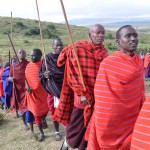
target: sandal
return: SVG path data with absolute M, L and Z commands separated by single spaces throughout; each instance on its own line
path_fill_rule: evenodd
M 36 139 L 38 142 L 42 142 L 45 138 L 44 134 L 39 134 Z

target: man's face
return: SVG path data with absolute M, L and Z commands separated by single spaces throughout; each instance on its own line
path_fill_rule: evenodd
M 18 53 L 18 57 L 20 60 L 24 60 L 26 57 L 26 52 L 23 50 L 19 50 Z
M 38 62 L 41 58 L 42 57 L 38 55 L 36 51 L 32 51 L 31 54 L 31 60 L 33 63 Z
M 135 29 L 131 27 L 126 27 L 128 28 L 123 28 L 120 32 L 120 37 L 117 41 L 122 51 L 124 51 L 126 53 L 132 53 L 137 49 L 138 43 L 138 34 L 137 34 Z
M 105 37 L 105 31 L 103 27 L 101 26 L 95 26 L 91 31 L 89 34 L 89 37 L 94 44 L 102 45 L 103 42 Z
M 60 52 L 61 52 L 63 48 L 63 44 L 61 40 L 55 40 L 53 44 L 53 48 L 55 52 L 55 54 L 60 54 Z

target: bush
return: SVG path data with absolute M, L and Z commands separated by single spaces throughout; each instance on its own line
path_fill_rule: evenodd
M 27 40 L 22 41 L 25 43 L 31 43 Z

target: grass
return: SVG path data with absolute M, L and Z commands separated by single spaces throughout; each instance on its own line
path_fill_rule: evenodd
M 27 19 L 17 18 L 13 18 L 13 42 L 16 50 L 22 49 L 22 48 L 26 50 L 28 55 L 30 55 L 30 53 L 34 48 L 38 48 L 42 49 L 40 38 L 40 35 L 26 35 L 27 32 L 32 29 L 38 29 L 38 22 L 37 20 Z M 5 59 L 6 61 L 8 58 L 8 51 L 10 50 L 12 54 L 12 49 L 6 33 L 9 31 L 10 32 L 11 25 L 10 22 L 10 17 L 0 17 L 0 38 L 1 36 L 0 45 L 0 55 L 7 55 Z M 43 30 L 47 29 L 48 26 L 52 26 L 56 29 L 50 28 L 50 33 L 56 33 L 56 35 L 63 39 L 64 43 L 65 47 L 66 46 L 71 43 L 66 28 L 65 24 L 46 22 L 45 21 L 40 24 L 42 24 L 42 28 Z M 149 29 L 145 26 L 144 31 L 140 30 L 139 31 L 139 42 L 138 51 L 142 49 L 146 52 L 146 50 L 150 48 L 150 36 Z M 71 25 L 70 27 L 74 41 L 77 41 L 83 39 L 88 40 L 88 28 L 79 26 Z M 106 28 L 106 36 L 107 38 L 110 33 L 112 36 L 111 40 L 110 38 L 105 39 L 105 43 L 110 52 L 111 53 L 118 48 L 116 43 L 115 40 L 115 31 L 111 31 L 111 29 L 107 30 Z M 45 37 L 44 40 L 46 53 L 52 51 L 52 44 L 53 38 L 49 38 Z
M 0 123 L 0 149 L 3 150 L 59 150 L 62 144 L 63 140 L 59 141 L 55 141 L 53 137 L 54 129 L 49 113 L 47 118 L 48 128 L 43 130 L 45 131 L 44 132 L 46 137 L 45 141 L 40 143 L 35 140 L 34 138 L 30 138 L 29 136 L 29 132 L 22 129 L 22 122 L 20 118 L 15 119 L 14 116 L 14 114 L 10 113 L 8 113 Z M 150 92 L 150 81 L 146 81 L 148 82 L 145 82 L 145 93 L 147 97 Z M 61 124 L 60 129 L 60 131 L 64 137 L 64 130 Z M 34 126 L 36 135 L 37 134 L 39 133 L 37 128 L 35 124 Z M 1 109 L 0 112 L 1 113 L 3 113 Z M 68 150 L 72 150 L 71 148 Z

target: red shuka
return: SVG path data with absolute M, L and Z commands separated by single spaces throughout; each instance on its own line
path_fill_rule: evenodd
M 25 102 L 25 106 L 27 106 L 27 109 L 32 112 L 34 116 L 42 116 L 46 114 L 47 114 L 48 110 L 47 97 L 47 93 L 40 82 L 39 75 L 39 73 L 42 61 L 37 61 L 39 62 L 33 63 L 32 62 L 28 64 L 25 71 L 25 75 L 29 85 L 32 90 L 32 92 L 30 95 L 27 91 L 26 93 Z
M 85 95 L 93 106 L 94 102 L 94 87 L 95 81 L 99 66 L 101 62 L 104 58 L 108 56 L 107 49 L 103 46 L 95 45 L 89 41 L 77 41 L 79 42 L 75 43 L 80 64 L 82 69 L 83 77 L 86 87 L 86 91 L 84 91 L 79 72 L 76 59 L 75 60 L 73 48 L 74 47 L 70 46 L 66 47 L 61 53 L 58 58 L 57 62 L 58 66 L 63 66 L 61 65 L 65 64 L 65 72 L 63 84 L 60 99 L 59 105 L 55 112 L 54 119 L 59 122 L 61 122 L 66 125 L 69 123 L 72 110 L 74 103 L 74 91 L 78 96 Z M 85 126 L 86 126 L 90 118 L 89 112 L 91 115 L 92 111 L 92 107 L 86 106 L 84 109 L 84 114 Z
M 143 63 L 141 58 L 135 53 L 133 57 L 130 56 L 120 51 L 117 51 L 112 55 L 108 57 L 101 63 L 97 77 L 94 90 L 95 98 L 95 102 L 93 115 L 89 124 L 89 126 L 86 132 L 86 140 L 88 140 L 88 150 L 101 150 L 105 149 L 110 150 L 126 150 L 130 149 L 131 137 L 136 119 L 137 119 L 140 109 L 145 98 L 144 88 L 143 71 Z
M 131 148 L 129 149 L 134 150 L 149 150 L 150 148 L 150 95 L 149 95 L 144 104 L 141 110 L 135 125 L 133 135 L 132 137 Z
M 11 100 L 11 109 L 12 111 L 21 110 L 19 111 L 24 112 L 26 111 L 26 107 L 23 105 L 25 96 L 26 89 L 25 88 L 25 71 L 26 67 L 29 62 L 26 60 L 22 60 L 20 64 L 13 64 L 13 66 L 11 66 L 10 71 L 10 77 L 14 77 L 15 78 L 13 86 L 13 92 Z

